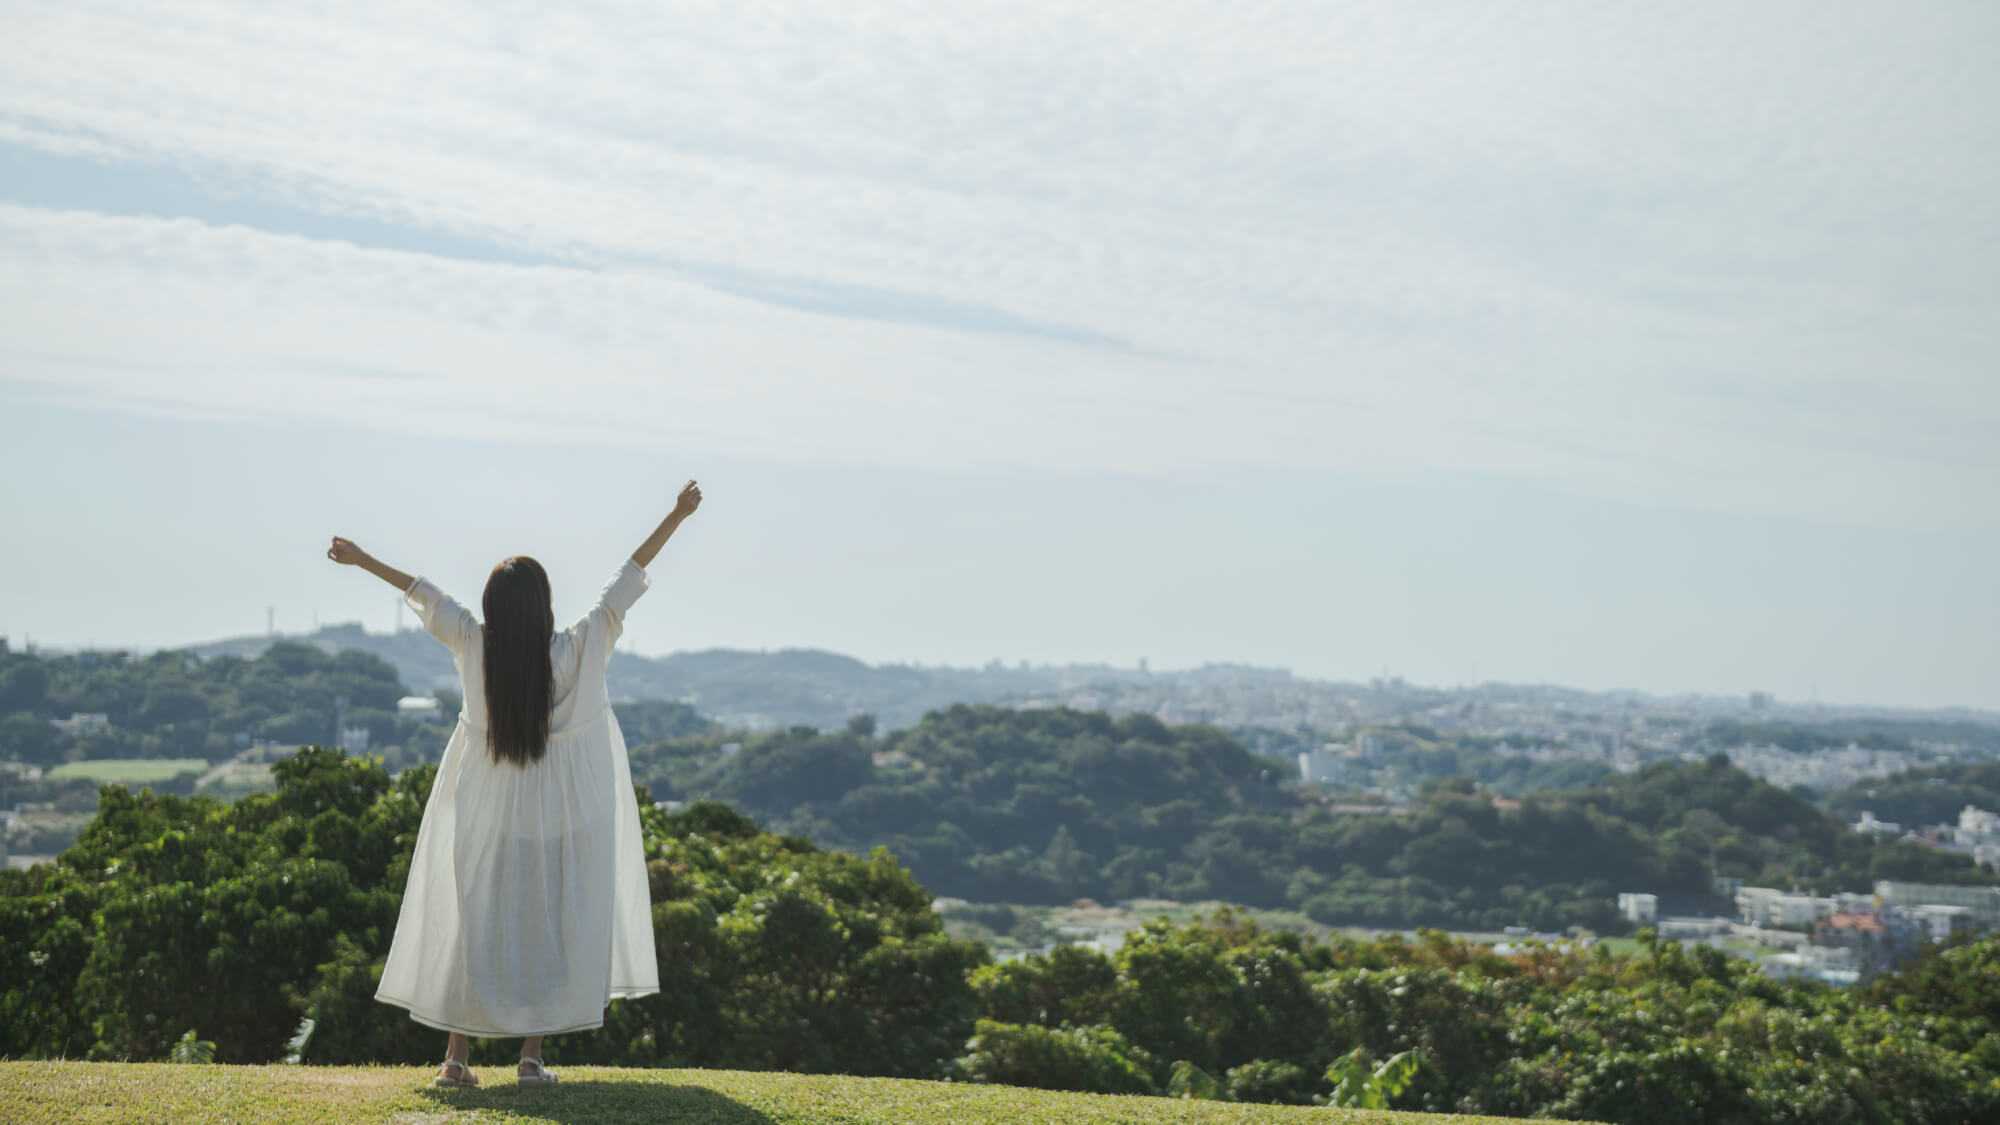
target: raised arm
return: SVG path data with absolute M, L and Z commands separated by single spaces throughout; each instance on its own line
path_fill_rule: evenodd
M 400 592 L 406 592 L 415 581 L 411 576 L 375 559 L 351 541 L 335 536 L 327 553 L 328 558 L 341 564 L 358 566 L 393 586 Z
M 681 523 L 697 509 L 702 499 L 698 484 L 690 479 L 680 492 L 673 510 L 631 556 L 633 561 L 643 568 L 649 566 Z

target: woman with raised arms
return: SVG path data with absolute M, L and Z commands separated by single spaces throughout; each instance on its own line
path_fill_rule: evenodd
M 637 806 L 622 733 L 609 704 L 605 673 L 626 613 L 651 582 L 646 568 L 702 499 L 698 486 L 689 480 L 671 512 L 608 581 L 590 611 L 565 629 L 555 629 L 549 580 L 540 564 L 525 555 L 504 559 L 492 570 L 482 597 L 483 621 L 423 577 L 412 577 L 375 559 L 349 540 L 335 537 L 327 553 L 337 563 L 359 566 L 401 590 L 429 633 L 450 648 L 461 680 L 463 706 L 426 803 L 399 918 L 376 998 L 407 1009 L 415 1021 L 451 1033 L 435 1086 L 478 1085 L 468 1062 L 469 1037 L 523 1037 L 517 1082 L 544 1086 L 557 1080 L 540 1060 L 542 1036 L 600 1027 L 609 1000 L 651 995 L 659 990 Z

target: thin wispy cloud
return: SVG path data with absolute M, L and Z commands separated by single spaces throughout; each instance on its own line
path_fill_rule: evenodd
M 1331 471 L 1442 468 L 1518 473 L 1626 499 L 1858 520 L 1973 521 L 2000 479 L 2000 459 L 1983 436 L 2000 415 L 1992 385 L 2000 183 L 1987 141 L 2000 130 L 2000 93 L 1983 56 L 1997 17 L 1985 6 L 1712 5 L 1615 12 L 1598 5 L 1462 6 L 1067 4 L 344 5 L 334 10 L 68 2 L 16 5 L 0 53 L 0 141 L 112 163 L 185 165 L 230 186 L 315 210 L 466 236 L 575 265 L 563 270 L 462 263 L 228 230 L 17 208 L 7 212 L 9 374 L 82 400 L 279 415 L 302 410 L 378 428 L 455 403 L 478 429 L 576 441 L 606 405 L 718 446 L 907 465 L 992 463 L 1154 472 L 1230 463 Z M 687 401 L 634 415 L 642 390 Z M 178 366 L 144 377 L 118 364 L 143 358 Z M 416 372 L 390 390 L 372 370 Z

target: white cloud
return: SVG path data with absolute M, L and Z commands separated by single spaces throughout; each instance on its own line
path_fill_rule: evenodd
M 1170 441 L 1185 447 L 1199 402 L 1167 381 L 1144 379 L 1137 360 L 1034 339 L 970 339 L 958 333 L 812 315 L 718 294 L 690 283 L 630 274 L 472 263 L 194 223 L 0 207 L 0 322 L 10 376 L 78 402 L 116 401 L 271 419 L 315 419 L 427 434 L 764 452 L 781 460 L 889 463 L 914 467 L 974 463 L 1019 464 L 1027 441 L 1039 457 L 1064 467 L 1102 469 L 1161 464 Z M 1203 445 L 1197 464 L 1246 454 L 1243 445 Z M 1138 425 L 1106 429 L 1116 417 Z
M 2000 473 L 1991 443 L 2000 186 L 1989 141 L 2000 129 L 1989 6 L 1731 4 L 1614 11 L 1601 5 L 1467 6 L 981 3 L 484 5 L 410 2 L 307 9 L 69 1 L 14 4 L 0 52 L 0 140 L 216 170 L 316 208 L 485 238 L 609 271 L 479 267 L 199 228 L 8 211 L 10 374 L 102 399 L 280 414 L 302 403 L 376 426 L 401 402 L 467 426 L 576 436 L 665 366 L 696 412 L 620 413 L 619 425 L 682 424 L 689 439 L 901 464 L 993 462 L 1165 472 L 1190 461 L 1338 469 L 1475 468 L 1527 474 L 1621 497 L 1839 518 L 1980 519 Z M 810 316 L 720 297 L 696 284 L 727 275 L 908 296 L 1129 343 L 1136 352 Z M 496 379 L 514 407 L 477 405 Z M 364 379 L 362 370 L 414 371 L 413 380 Z
M 575 444 L 610 443 L 901 467 L 1030 466 L 1060 470 L 1190 474 L 1243 465 L 1323 472 L 1409 471 L 1506 465 L 1521 473 L 1577 477 L 1577 487 L 1617 494 L 1688 495 L 1725 508 L 1893 511 L 1910 491 L 1950 483 L 1923 479 L 1923 465 L 1874 450 L 1853 450 L 1838 462 L 1732 430 L 1724 416 L 1628 417 L 1620 394 L 1540 402 L 1492 419 L 1471 414 L 1492 403 L 1453 400 L 1426 382 L 1385 380 L 1350 397 L 1338 386 L 1260 387 L 1222 369 L 1028 337 L 986 336 L 798 312 L 651 275 L 469 262 L 193 223 L 0 206 L 0 353 L 9 375 L 68 401 L 268 419 L 329 421 L 409 432 Z M 1697 458 L 1673 445 L 1690 431 L 1710 436 Z M 1578 430 L 1567 439 L 1546 430 L 1554 414 Z

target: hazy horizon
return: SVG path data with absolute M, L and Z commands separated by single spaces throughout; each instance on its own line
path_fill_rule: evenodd
M 1738 701 L 1747 704 L 1755 688 L 1737 692 L 1661 692 L 1634 685 L 1595 687 L 1554 682 L 1487 679 L 1470 683 L 1420 682 L 1385 668 L 1375 676 L 1339 678 L 1307 674 L 1285 666 L 1241 661 L 1214 661 L 1177 666 L 1099 661 L 1006 661 L 997 657 L 983 663 L 894 659 L 874 660 L 832 647 L 805 644 L 755 648 L 721 645 L 638 653 L 621 641 L 618 654 L 654 660 L 716 652 L 776 655 L 795 651 L 853 659 L 870 668 L 894 667 L 983 673 L 998 665 L 1003 672 L 1100 668 L 1130 674 L 1173 676 L 1215 669 L 1242 669 L 1259 673 L 1282 673 L 1297 681 L 1364 686 L 1380 678 L 1400 682 L 1415 690 L 1451 692 L 1499 688 L 1542 689 L 1604 695 L 1634 695 L 1666 701 L 1694 699 L 1706 702 Z M 398 636 L 396 627 L 376 629 L 357 617 L 350 620 L 319 620 L 304 629 L 234 634 L 163 645 L 80 644 L 46 644 L 37 639 L 0 636 L 12 645 L 31 644 L 38 653 L 72 656 L 87 652 L 127 652 L 139 657 L 162 651 L 188 650 L 247 641 L 308 641 L 328 630 L 359 628 L 369 637 Z M 1789 699 L 1765 693 L 1775 711 L 1820 708 L 1849 712 L 1957 713 L 2000 722 L 2000 710 L 1952 704 L 1930 706 L 1887 704 L 1867 700 Z M 403 609 L 401 633 L 422 633 L 413 612 Z

